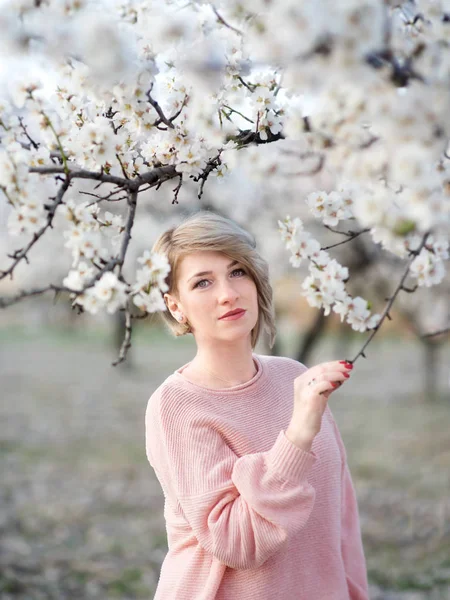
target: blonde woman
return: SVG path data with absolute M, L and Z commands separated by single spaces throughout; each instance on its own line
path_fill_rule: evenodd
M 233 221 L 203 210 L 160 235 L 152 250 L 167 255 L 171 268 L 164 297 L 168 309 L 161 316 L 175 336 L 193 334 L 197 350 L 194 358 L 168 376 L 150 397 L 145 415 L 146 455 L 158 478 L 165 497 L 164 511 L 169 549 L 163 563 L 154 600 L 368 600 L 368 587 L 357 503 L 342 440 L 327 402 L 331 392 L 348 379 L 352 365 L 338 359 L 308 368 L 294 359 L 256 354 L 253 350 L 263 329 L 267 330 L 272 348 L 276 332 L 267 264 L 256 250 L 254 238 Z

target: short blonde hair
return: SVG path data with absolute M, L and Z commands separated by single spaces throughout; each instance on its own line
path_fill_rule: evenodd
M 171 270 L 165 281 L 169 289 L 165 292 L 178 297 L 177 279 L 179 266 L 183 257 L 190 253 L 202 250 L 221 252 L 242 264 L 255 283 L 257 289 L 258 305 L 258 320 L 251 333 L 251 345 L 255 347 L 263 328 L 268 332 L 270 349 L 274 345 L 276 334 L 275 319 L 273 305 L 273 292 L 269 279 L 269 269 L 268 264 L 256 250 L 256 242 L 254 237 L 232 220 L 215 213 L 205 210 L 201 210 L 186 218 L 177 226 L 172 227 L 161 234 L 152 247 L 152 252 L 157 252 L 166 256 L 170 265 Z M 189 324 L 179 323 L 172 315 L 168 309 L 158 312 L 171 333 L 177 337 L 192 332 Z

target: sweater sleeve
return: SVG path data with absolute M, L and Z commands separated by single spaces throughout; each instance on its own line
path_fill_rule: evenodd
M 341 551 L 345 568 L 350 600 L 369 600 L 369 595 L 366 564 L 361 533 L 357 500 L 347 460 L 346 450 L 336 422 L 332 415 L 332 420 L 337 440 L 340 448 L 342 460 L 341 477 Z
M 156 414 L 146 420 L 146 437 L 147 455 L 163 488 L 175 497 L 200 545 L 221 562 L 234 569 L 254 569 L 261 565 L 284 545 L 289 537 L 301 530 L 308 520 L 314 504 L 315 490 L 307 481 L 307 473 L 318 458 L 313 452 L 306 452 L 291 443 L 281 429 L 272 447 L 268 451 L 248 454 L 238 457 L 229 446 L 213 423 L 200 414 L 196 414 L 176 396 L 172 398 L 161 395 Z

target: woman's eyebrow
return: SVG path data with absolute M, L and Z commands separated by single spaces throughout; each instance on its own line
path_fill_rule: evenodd
M 202 272 L 196 273 L 195 275 L 191 276 L 188 280 L 188 282 L 192 279 L 199 276 L 207 275 L 212 274 L 212 271 L 204 271 Z M 235 260 L 234 260 L 227 266 L 227 270 L 228 269 L 237 264 L 239 264 L 239 261 Z

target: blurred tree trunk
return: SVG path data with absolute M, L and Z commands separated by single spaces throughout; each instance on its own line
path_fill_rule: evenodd
M 424 383 L 424 398 L 425 402 L 433 402 L 437 400 L 438 396 L 438 388 L 436 384 L 438 377 L 438 366 L 439 346 L 441 345 L 431 338 L 419 338 L 424 349 L 425 358 L 424 359 L 425 364 Z
M 420 329 L 416 321 L 416 317 L 413 311 L 401 307 L 397 305 L 396 309 L 399 314 L 407 320 L 409 326 L 415 335 L 418 342 L 424 350 L 423 366 L 424 370 L 422 395 L 425 403 L 434 402 L 438 399 L 439 393 L 439 389 L 437 385 L 438 378 L 438 367 L 439 349 L 444 340 L 438 340 L 435 338 L 426 338 L 422 337 L 423 333 Z M 384 280 L 380 280 L 376 285 L 381 297 L 385 297 L 390 293 Z
M 323 309 L 319 309 L 316 314 L 314 321 L 306 331 L 301 341 L 301 343 L 295 357 L 296 360 L 306 365 L 315 345 L 326 327 L 326 318 Z

